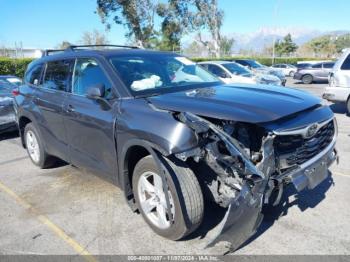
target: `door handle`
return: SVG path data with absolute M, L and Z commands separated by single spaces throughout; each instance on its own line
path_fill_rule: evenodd
M 66 111 L 69 113 L 71 113 L 75 111 L 75 110 L 74 106 L 70 105 L 68 105 Z

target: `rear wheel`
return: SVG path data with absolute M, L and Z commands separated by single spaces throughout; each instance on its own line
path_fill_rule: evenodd
M 176 240 L 180 239 L 194 231 L 200 224 L 202 220 L 204 210 L 204 206 L 202 192 L 197 179 L 191 169 L 186 166 L 180 166 L 167 159 L 168 164 L 172 169 L 172 175 L 166 174 L 166 178 L 170 205 L 170 211 L 171 215 L 168 214 L 165 193 L 163 189 L 163 182 L 157 166 L 152 156 L 146 156 L 138 162 L 134 170 L 132 182 L 134 194 L 138 208 L 144 219 L 153 230 L 158 234 L 169 239 Z
M 309 75 L 304 75 L 302 78 L 302 82 L 305 84 L 311 84 L 313 82 L 313 78 L 312 75 L 311 75 L 307 74 Z
M 295 72 L 294 71 L 290 71 L 289 74 L 290 77 L 294 77 Z
M 24 139 L 27 151 L 30 158 L 33 163 L 41 168 L 46 168 L 52 165 L 54 161 L 52 157 L 50 156 L 45 152 L 43 144 L 39 136 L 39 134 L 36 128 L 33 124 L 34 123 L 29 123 L 25 126 L 24 135 Z

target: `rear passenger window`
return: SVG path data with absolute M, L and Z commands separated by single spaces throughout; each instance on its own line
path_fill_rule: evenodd
M 48 61 L 44 79 L 43 86 L 45 88 L 62 91 L 67 91 L 69 88 L 71 67 L 72 65 L 72 61 L 68 60 L 64 60 L 60 61 L 55 61 L 49 62 Z
M 322 64 L 316 64 L 311 67 L 313 68 L 322 68 Z
M 104 97 L 108 99 L 112 97 L 111 89 L 112 91 L 112 86 L 110 82 L 101 68 L 98 64 L 94 59 L 86 58 L 80 58 L 82 59 L 77 59 L 76 63 L 75 68 L 73 79 L 72 93 L 79 95 L 86 95 L 89 88 L 95 85 L 99 84 L 103 84 L 105 88 L 105 93 Z
M 323 66 L 325 68 L 329 68 L 327 69 L 332 68 L 333 68 L 334 64 L 335 63 L 324 63 Z
M 344 61 L 341 67 L 341 70 L 350 70 L 350 53 Z
M 41 75 L 43 68 L 44 65 L 42 64 L 37 64 L 39 65 L 35 65 L 26 73 L 25 78 L 25 83 L 29 84 L 38 85 L 40 80 Z

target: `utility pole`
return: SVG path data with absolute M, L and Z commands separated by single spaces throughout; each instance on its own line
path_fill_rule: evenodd
M 279 2 L 279 0 L 276 0 L 274 7 L 273 13 L 273 17 L 275 28 L 276 30 L 276 24 L 278 12 Z M 275 62 L 275 48 L 276 40 L 276 36 L 274 33 L 273 38 L 272 55 L 272 66 Z

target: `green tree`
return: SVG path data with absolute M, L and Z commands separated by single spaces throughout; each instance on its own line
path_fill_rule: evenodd
M 313 52 L 315 56 L 325 56 L 330 57 L 334 54 L 336 53 L 336 47 L 334 41 L 330 35 L 323 35 L 325 36 L 318 37 L 313 39 L 307 43 L 306 44 Z
M 220 55 L 223 56 L 229 56 L 231 54 L 231 50 L 234 44 L 234 39 L 229 37 L 223 36 L 220 40 Z
M 337 37 L 336 36 L 334 42 L 337 54 L 338 53 L 342 52 L 342 50 L 346 48 L 350 48 L 350 34 L 345 34 Z
M 279 56 L 288 55 L 288 56 L 295 52 L 298 48 L 298 46 L 294 43 L 292 39 L 291 34 L 287 34 L 283 39 L 276 42 L 275 45 L 275 50 L 276 52 Z
M 215 57 L 220 57 L 220 47 L 221 37 L 220 30 L 222 25 L 224 14 L 222 10 L 218 8 L 218 4 L 217 0 L 193 0 L 196 8 L 197 12 L 192 22 L 195 29 L 199 31 L 198 35 L 198 39 L 209 51 L 213 53 Z M 204 41 L 201 34 L 201 30 L 208 30 L 211 36 L 211 41 Z
M 111 26 L 110 19 L 112 15 L 112 21 L 117 24 L 124 25 L 127 29 L 126 37 L 129 39 L 133 38 L 138 46 L 143 47 L 149 47 L 149 43 L 156 37 L 156 33 L 154 29 L 154 20 L 156 9 L 156 7 L 151 0 L 97 0 L 97 11 L 103 23 L 106 24 L 108 30 Z
M 164 50 L 180 50 L 181 39 L 184 33 L 189 32 L 191 24 L 190 20 L 193 15 L 189 10 L 189 1 L 185 0 L 169 0 L 168 3 L 159 3 L 156 10 L 159 17 L 163 19 L 161 23 L 161 38 L 159 42 L 158 40 L 159 49 Z

